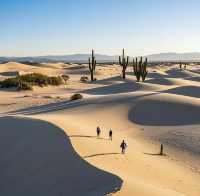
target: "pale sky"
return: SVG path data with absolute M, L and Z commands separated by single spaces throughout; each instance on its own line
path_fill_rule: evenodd
M 102 0 L 8 0 L 0 0 L 0 56 L 25 56 L 48 55 L 62 55 L 76 53 L 89 53 L 92 48 L 97 53 L 113 55 L 121 53 L 121 49 L 125 48 L 127 54 L 131 56 L 142 55 L 165 52 L 200 52 L 200 0 Z

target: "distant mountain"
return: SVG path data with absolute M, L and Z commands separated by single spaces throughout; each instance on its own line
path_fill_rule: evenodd
M 147 55 L 149 61 L 200 61 L 200 53 L 196 52 L 192 53 L 163 53 L 157 54 Z
M 90 54 L 73 54 L 71 55 L 53 55 L 43 56 L 25 57 L 0 57 L 0 62 L 12 61 L 25 62 L 29 61 L 30 62 L 50 62 L 54 61 L 59 62 L 57 61 L 66 62 L 87 62 L 89 57 L 90 57 Z M 95 54 L 95 57 L 97 61 L 102 62 L 111 62 L 116 61 L 118 60 L 118 56 L 112 56 L 99 54 Z
M 0 57 L 0 62 L 14 61 L 23 62 L 59 62 L 57 61 L 64 62 L 87 62 L 90 55 L 91 54 L 74 54 L 70 55 L 54 55 L 44 56 L 24 57 Z M 200 53 L 196 52 L 194 53 L 162 53 L 149 55 L 145 56 L 148 57 L 148 61 L 200 61 Z M 118 56 L 112 56 L 100 54 L 95 54 L 96 60 L 99 62 L 114 62 L 118 61 Z

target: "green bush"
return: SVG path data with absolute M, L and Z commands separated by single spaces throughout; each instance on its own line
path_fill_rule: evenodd
M 50 86 L 51 85 L 57 86 L 62 84 L 63 82 L 62 83 L 62 79 L 59 75 L 58 77 L 48 77 L 47 82 Z
M 32 74 L 27 74 L 19 76 L 17 76 L 14 78 L 9 78 L 2 81 L 0 81 L 0 87 L 3 88 L 17 87 L 20 90 L 32 90 L 32 86 L 34 85 L 42 87 L 44 86 L 51 85 L 57 86 L 62 84 L 63 82 L 61 77 L 60 76 L 56 77 L 49 77 L 45 75 L 37 73 L 30 73 Z
M 71 97 L 71 100 L 76 100 L 84 98 L 83 97 L 81 94 L 77 93 L 75 95 L 74 93 Z
M 30 83 L 33 85 L 44 86 L 48 85 L 48 76 L 42 75 L 44 74 L 34 73 L 30 73 L 32 74 L 27 74 L 19 76 L 20 78 L 20 80 Z
M 32 86 L 30 84 L 26 82 L 21 82 L 18 87 L 18 90 L 33 90 Z
M 7 79 L 6 79 L 2 81 L 0 81 L 0 85 L 2 89 L 3 88 L 18 87 L 19 86 L 19 82 L 18 78 L 9 78 Z

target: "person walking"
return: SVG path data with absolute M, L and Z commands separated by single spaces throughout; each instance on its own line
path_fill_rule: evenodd
M 112 142 L 112 130 L 110 129 L 109 134 L 109 138 Z
M 125 154 L 125 151 L 127 147 L 127 145 L 124 140 L 123 140 L 120 146 L 121 149 L 121 153 L 124 154 Z
M 158 154 L 163 155 L 163 144 L 161 144 L 160 149 L 160 153 Z
M 97 137 L 99 138 L 101 131 L 100 127 L 98 126 L 96 131 L 97 133 Z

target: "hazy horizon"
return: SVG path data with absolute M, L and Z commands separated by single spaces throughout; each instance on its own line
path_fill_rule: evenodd
M 24 56 L 12 55 L 11 56 L 7 55 L 1 56 L 0 54 L 0 57 L 10 58 L 14 58 L 17 57 L 15 58 L 22 57 L 20 58 L 27 57 L 37 57 L 54 56 L 68 56 L 73 55 L 71 56 L 76 55 L 91 55 L 91 49 L 90 51 L 83 53 L 71 53 L 65 54 L 67 53 L 63 54 L 52 54 L 36 55 L 28 55 Z M 149 56 L 153 55 L 166 54 L 178 54 L 176 55 L 183 54 L 198 54 L 196 53 L 200 54 L 200 52 L 192 51 L 194 52 L 176 52 L 170 51 L 168 52 L 162 52 L 158 53 L 148 54 L 141 55 L 141 56 Z M 109 56 L 115 56 L 117 57 L 122 54 L 120 52 L 119 50 L 119 54 L 108 54 L 98 53 L 94 51 L 96 55 Z M 136 57 L 138 56 L 139 58 L 140 54 L 132 57 Z
M 1 19 L 0 23 L 1 27 L 0 38 L 0 56 L 16 57 L 56 55 L 87 54 L 94 48 L 97 54 L 112 55 L 117 55 L 121 53 L 122 48 L 125 48 L 126 52 L 129 56 L 147 55 L 159 53 L 174 52 L 178 53 L 191 52 L 199 52 L 200 38 L 199 39 L 200 29 L 198 23 L 200 16 L 199 10 L 200 2 L 194 0 L 188 1 L 170 0 L 166 1 L 160 0 L 141 0 L 136 2 L 131 0 L 124 1 L 116 0 L 108 0 L 96 1 L 88 0 L 84 1 L 78 0 L 62 0 L 55 2 L 48 0 L 38 1 L 40 0 L 14 0 L 10 1 L 2 0 L 0 3 L 1 10 L 0 15 Z

